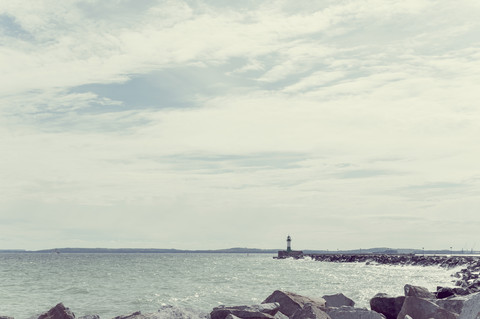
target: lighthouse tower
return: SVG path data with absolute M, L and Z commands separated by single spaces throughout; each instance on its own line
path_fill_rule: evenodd
M 291 238 L 288 234 L 287 239 L 287 252 L 291 252 L 292 251 L 291 248 Z

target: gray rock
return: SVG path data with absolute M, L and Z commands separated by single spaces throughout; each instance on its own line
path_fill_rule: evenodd
M 356 303 L 351 299 L 347 297 L 341 293 L 337 293 L 339 294 L 330 295 L 326 295 L 322 297 L 326 302 L 326 307 L 335 307 L 348 306 L 353 307 Z
M 290 318 L 279 311 L 275 314 L 274 318 L 277 319 L 288 319 Z
M 75 317 L 74 313 L 68 308 L 67 308 L 62 304 L 64 303 L 59 303 L 48 311 L 48 312 L 42 314 L 37 318 L 40 319 L 74 319 Z
M 239 306 L 227 307 L 223 306 L 214 308 L 210 315 L 211 319 L 224 319 L 230 314 L 245 319 L 247 318 L 252 319 L 272 319 L 278 311 L 281 305 L 277 303 L 267 303 L 265 304 L 249 306 Z
M 427 288 L 407 284 L 407 285 L 404 286 L 405 296 L 417 297 L 419 298 L 432 299 L 436 297 L 433 293 L 429 292 Z
M 144 318 L 144 314 L 143 316 L 140 311 L 127 315 L 122 315 L 114 317 L 113 319 L 142 319 Z
M 77 318 L 78 319 L 100 319 L 100 316 L 98 315 L 86 315 L 82 316 Z
M 450 287 L 438 287 L 435 297 L 438 299 L 442 299 L 456 295 L 455 294 L 454 289 Z
M 305 304 L 302 308 L 296 311 L 292 317 L 289 318 L 293 319 L 331 319 L 331 317 L 320 308 L 313 304 Z
M 394 297 L 384 293 L 377 293 L 370 301 L 370 306 L 371 310 L 375 311 L 384 315 L 388 319 L 396 319 L 404 303 L 405 297 L 403 296 Z
M 448 298 L 436 300 L 435 303 L 442 308 L 454 313 L 459 314 L 460 314 L 463 308 L 464 304 L 468 298 L 464 296 L 454 296 Z
M 467 299 L 464 304 L 463 308 L 458 319 L 480 319 L 480 293 L 478 293 L 467 296 Z
M 307 304 L 312 304 L 320 309 L 324 310 L 326 302 L 323 298 L 311 298 L 300 295 L 290 292 L 276 290 L 268 297 L 266 299 L 263 303 L 279 302 L 280 306 L 279 311 L 290 318 L 296 311 L 300 310 Z
M 5 316 L 0 316 L 0 319 L 15 319 L 13 317 Z
M 412 296 L 406 296 L 403 306 L 397 318 L 405 318 L 406 315 L 408 315 L 415 319 L 428 319 L 432 318 L 437 319 L 457 319 L 458 315 L 454 313 L 440 307 L 431 301 L 426 299 Z
M 459 296 L 463 296 L 468 295 L 471 293 L 468 288 L 454 287 L 456 288 L 453 288 L 454 293 Z
M 365 308 L 356 308 L 347 306 L 343 306 L 338 308 L 327 308 L 327 314 L 333 319 L 385 319 L 384 315 L 374 311 L 369 310 Z

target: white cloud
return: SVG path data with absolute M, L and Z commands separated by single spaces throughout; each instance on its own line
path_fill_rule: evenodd
M 160 3 L 129 3 L 33 1 L 29 6 L 3 1 L 0 14 L 7 14 L 28 37 L 12 37 L 10 33 L 1 33 L 0 57 L 2 61 L 0 87 L 0 193 L 0 217 L 11 222 L 0 230 L 13 236 L 21 228 L 31 230 L 38 249 L 52 244 L 52 239 L 41 242 L 42 227 L 57 235 L 66 247 L 74 242 L 94 246 L 111 242 L 124 247 L 132 238 L 117 233 L 138 233 L 138 242 L 150 246 L 162 245 L 167 240 L 179 248 L 193 248 L 189 236 L 211 237 L 200 245 L 223 249 L 223 244 L 275 247 L 285 233 L 296 232 L 310 249 L 309 243 L 318 243 L 320 234 L 328 232 L 340 247 L 352 248 L 348 234 L 357 234 L 358 228 L 381 235 L 391 246 L 426 245 L 430 234 L 418 235 L 426 225 L 434 224 L 440 230 L 449 231 L 444 222 L 458 205 L 465 220 L 475 221 L 474 208 L 478 203 L 478 119 L 479 47 L 475 35 L 479 32 L 478 6 L 475 2 L 387 1 L 367 0 L 299 4 L 292 8 L 290 2 L 270 1 L 244 8 L 224 6 L 192 5 L 175 1 Z M 172 89 L 163 82 L 176 78 L 179 88 L 170 93 L 188 100 L 188 107 L 169 101 L 169 107 L 160 107 L 167 97 L 148 105 L 111 95 L 101 95 L 108 90 L 125 90 L 133 96 L 140 94 L 134 79 L 143 77 L 152 81 L 151 90 Z M 233 244 L 239 235 L 232 228 L 230 238 L 221 230 L 232 224 L 251 228 L 250 242 Z M 15 248 L 29 244 L 23 237 L 9 242 Z M 436 248 L 453 245 L 436 239 L 428 243 Z M 368 238 L 361 246 L 375 245 L 375 238 Z M 165 233 L 155 235 L 158 225 L 164 225 Z M 72 231 L 76 238 L 69 239 L 66 230 Z M 95 90 L 97 84 L 105 84 L 104 90 Z M 63 219 L 56 228 L 51 221 Z M 160 71 L 179 75 L 170 78 Z M 469 226 L 458 222 L 455 229 Z M 265 223 L 273 230 L 265 234 Z M 405 219 L 400 227 L 398 221 L 399 215 Z

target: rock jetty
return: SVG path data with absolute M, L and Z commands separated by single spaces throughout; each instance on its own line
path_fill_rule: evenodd
M 254 305 L 226 306 L 215 307 L 209 314 L 193 313 L 182 309 L 170 306 L 163 307 L 156 312 L 144 314 L 140 311 L 125 315 L 118 316 L 112 319 L 432 319 L 480 319 L 480 292 L 473 293 L 466 295 L 453 294 L 439 299 L 439 293 L 444 287 L 439 287 L 435 293 L 421 287 L 406 284 L 404 288 L 404 296 L 390 296 L 380 292 L 369 301 L 371 309 L 355 307 L 355 302 L 341 293 L 313 298 L 286 291 L 276 290 L 260 304 Z M 70 309 L 59 303 L 48 311 L 31 319 L 100 319 L 99 315 L 92 315 L 77 317 Z M 13 319 L 13 318 L 0 315 L 0 319 Z

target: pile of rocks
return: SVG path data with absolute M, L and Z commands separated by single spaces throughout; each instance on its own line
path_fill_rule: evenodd
M 480 260 L 476 260 L 476 261 L 468 263 L 466 267 L 457 272 L 453 276 L 459 279 L 455 283 L 456 286 L 461 287 L 465 289 L 470 293 L 480 292 Z
M 404 285 L 405 296 L 392 296 L 382 293 L 375 295 L 370 301 L 371 310 L 364 308 L 357 308 L 354 301 L 342 294 L 326 295 L 320 298 L 312 298 L 285 291 L 275 291 L 260 304 L 248 306 L 222 306 L 214 308 L 209 314 L 200 314 L 169 306 L 161 308 L 158 312 L 143 314 L 139 312 L 113 318 L 114 319 L 432 319 L 480 319 L 480 292 L 465 295 L 467 289 L 439 287 L 436 292 L 431 292 L 422 287 L 410 285 Z M 30 319 L 76 319 L 75 315 L 71 310 L 60 303 L 45 313 Z M 101 319 L 97 314 L 88 316 L 78 317 L 78 319 Z M 14 318 L 0 316 L 0 319 L 12 319 Z
M 382 254 L 324 254 L 320 255 L 314 254 L 307 254 L 306 256 L 311 258 L 317 261 L 346 263 L 353 262 L 360 262 L 390 265 L 404 265 L 427 266 L 437 265 L 441 267 L 448 268 L 458 267 L 464 265 L 477 265 L 480 261 L 479 256 L 450 256 L 444 255 L 440 256 L 424 255 L 410 255 L 402 254 L 398 255 Z
M 380 293 L 374 296 L 370 301 L 370 306 L 372 310 L 385 315 L 386 319 L 404 319 L 410 317 L 414 319 L 480 319 L 480 293 L 466 294 L 464 289 L 459 288 L 437 287 L 437 292 L 431 292 L 422 287 L 409 285 L 404 285 L 405 296 L 390 296 L 386 294 Z

